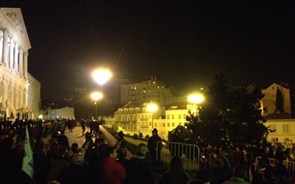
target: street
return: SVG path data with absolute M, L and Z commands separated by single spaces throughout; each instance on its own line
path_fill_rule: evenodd
M 66 136 L 68 137 L 69 143 L 71 146 L 73 143 L 77 143 L 79 148 L 82 146 L 85 140 L 84 136 L 82 136 L 82 128 L 80 126 L 76 126 L 71 133 L 68 130 L 68 128 L 65 132 Z M 117 140 L 102 126 L 100 126 L 100 130 L 103 134 L 103 136 L 105 140 L 110 146 L 114 146 Z M 132 155 L 128 150 L 127 153 L 127 157 L 125 158 L 129 159 L 133 156 Z M 86 128 L 85 133 L 91 129 L 87 128 Z M 94 140 L 96 138 L 93 138 L 93 142 Z

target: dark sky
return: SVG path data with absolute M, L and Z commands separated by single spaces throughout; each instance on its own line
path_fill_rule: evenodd
M 93 86 L 94 82 L 90 77 L 90 70 L 96 66 L 105 65 L 110 67 L 114 72 L 113 84 L 123 78 L 128 78 L 139 81 L 148 76 L 154 75 L 160 80 L 179 89 L 205 87 L 211 84 L 215 75 L 224 72 L 230 83 L 243 85 L 251 83 L 265 85 L 275 82 L 295 80 L 294 56 L 295 30 L 295 1 L 291 0 L 266 1 L 248 0 L 191 0 L 155 1 L 135 0 L 131 1 L 107 0 L 58 0 L 43 0 L 41 1 L 21 1 L 20 6 L 22 10 L 32 48 L 29 52 L 29 72 L 41 82 L 43 98 L 66 95 L 76 87 Z

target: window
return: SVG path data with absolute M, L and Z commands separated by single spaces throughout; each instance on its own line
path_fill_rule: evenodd
M 290 126 L 288 124 L 284 124 L 283 127 L 283 133 L 290 133 Z
M 170 115 L 168 113 L 167 115 L 167 119 L 170 119 Z
M 168 127 L 170 127 L 170 123 L 168 121 L 167 126 Z
M 178 119 L 181 119 L 181 114 L 178 114 Z
M 157 127 L 157 123 L 154 123 L 155 127 Z
M 173 121 L 172 126 L 173 127 L 175 127 L 175 123 Z
M 163 127 L 165 127 L 165 123 L 163 123 Z

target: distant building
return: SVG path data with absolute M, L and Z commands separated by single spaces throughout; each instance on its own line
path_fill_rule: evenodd
M 40 82 L 36 79 L 30 74 L 28 72 L 28 91 L 27 96 L 28 94 L 27 101 L 27 112 L 29 117 L 35 119 L 36 117 L 37 119 L 40 114 L 39 112 L 41 107 L 41 86 Z
M 183 104 L 187 102 L 187 96 L 171 96 L 173 97 L 169 97 L 167 100 L 167 104 L 169 108 L 170 107 L 176 105 Z
M 166 107 L 167 105 L 167 99 L 172 96 L 172 94 L 171 89 L 165 87 L 164 83 L 160 81 L 158 81 L 156 77 L 151 77 L 151 79 L 139 82 L 140 83 L 133 83 L 121 85 L 121 104 L 126 104 L 129 102 L 131 102 L 138 105 L 141 104 L 148 102 L 153 101 L 157 102 L 160 106 Z
M 22 14 L 20 8 L 0 8 L 0 119 L 6 115 L 7 118 L 15 119 L 18 115 L 21 118 L 37 118 L 40 106 L 40 83 L 32 76 L 28 72 L 28 51 L 31 47 Z
M 264 97 L 262 99 L 262 107 L 266 109 L 266 112 L 263 112 L 263 116 L 269 116 L 270 118 L 274 118 L 279 114 L 284 114 L 288 116 L 285 116 L 291 118 L 291 104 L 290 93 L 290 89 L 281 85 L 274 83 L 262 90 L 262 92 L 264 95 Z M 281 111 L 278 110 L 281 108 L 277 107 L 277 103 L 281 103 L 282 104 Z M 276 101 L 278 100 L 281 100 L 281 102 Z
M 57 109 L 52 109 L 50 108 L 46 110 L 43 112 L 42 113 L 42 119 L 75 119 L 75 115 L 74 108 L 70 107 L 65 107 Z
M 168 133 L 178 126 L 184 126 L 187 121 L 186 118 L 189 114 L 189 112 L 196 113 L 197 111 L 196 106 L 191 104 L 187 104 L 179 106 L 173 106 L 166 110 L 163 108 L 153 113 L 148 111 L 147 107 L 148 103 L 144 103 L 141 107 L 134 104 L 130 103 L 117 110 L 114 115 L 114 124 L 118 125 L 120 129 L 121 129 L 127 134 L 133 135 L 134 134 L 138 134 L 142 133 L 144 137 L 147 135 L 151 136 L 151 132 L 153 128 L 157 128 L 160 136 L 165 139 L 168 139 Z
M 189 105 L 183 106 L 172 106 L 168 109 L 167 109 L 165 113 L 166 115 L 166 121 L 162 123 L 157 125 L 157 128 L 161 131 L 163 132 L 163 137 L 168 138 L 168 133 L 174 129 L 178 126 L 185 126 L 186 122 L 187 122 L 186 117 L 188 116 L 189 108 L 188 110 Z
M 274 143 L 278 143 L 276 142 L 282 143 L 288 145 L 294 144 L 295 142 L 295 119 L 270 119 L 265 122 L 265 126 L 269 128 L 272 131 L 268 134 L 267 139 L 268 141 Z
M 154 120 L 159 119 L 159 117 L 165 116 L 164 115 L 164 109 L 160 108 L 155 112 L 148 112 L 147 107 L 148 103 L 144 103 L 143 105 L 139 106 L 130 102 L 121 108 L 118 109 L 114 114 L 114 123 L 116 124 L 127 133 L 131 135 L 136 134 L 150 135 L 153 128 L 155 128 L 155 124 Z

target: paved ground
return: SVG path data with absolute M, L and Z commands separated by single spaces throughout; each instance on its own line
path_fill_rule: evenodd
M 65 133 L 68 138 L 70 146 L 73 143 L 77 143 L 80 148 L 83 144 L 85 140 L 84 136 L 82 136 L 82 128 L 80 126 L 76 126 L 71 133 L 70 133 L 67 129 Z M 103 126 L 100 126 L 100 130 L 102 131 L 104 138 L 106 141 L 110 146 L 114 146 L 117 140 L 107 131 L 106 130 Z M 127 155 L 127 159 L 129 159 L 133 156 L 132 155 L 128 150 Z M 90 131 L 89 129 L 86 129 L 85 132 Z
M 67 137 L 68 137 L 69 143 L 71 146 L 73 143 L 77 143 L 80 148 L 83 144 L 85 140 L 84 136 L 82 136 L 82 130 L 80 126 L 76 126 L 73 130 L 73 132 L 69 132 L 68 128 L 65 132 Z M 87 128 L 86 131 L 84 132 L 87 132 Z

